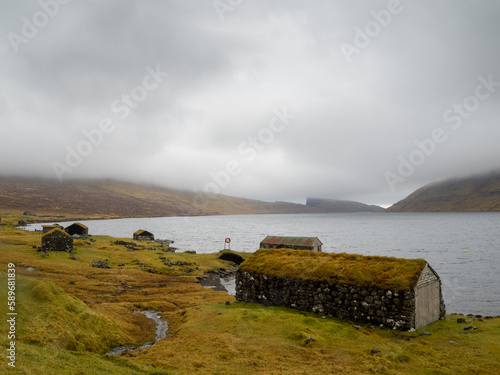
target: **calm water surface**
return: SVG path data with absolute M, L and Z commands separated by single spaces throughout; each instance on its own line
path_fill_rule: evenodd
M 89 228 L 90 234 L 130 238 L 137 229 L 146 229 L 155 234 L 155 238 L 172 240 L 179 251 L 194 250 L 200 253 L 216 252 L 224 248 L 224 238 L 231 237 L 231 250 L 253 252 L 258 249 L 260 241 L 267 235 L 306 236 L 318 237 L 324 244 L 323 252 L 338 252 L 426 259 L 442 278 L 444 297 L 448 312 L 470 313 L 488 315 L 500 315 L 500 213 L 354 213 L 350 214 L 305 214 L 249 215 L 149 218 L 83 221 Z M 31 226 L 40 230 L 42 224 Z

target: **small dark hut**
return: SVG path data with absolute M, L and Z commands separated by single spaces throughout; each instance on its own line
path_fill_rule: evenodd
M 318 252 L 322 252 L 322 242 L 316 237 L 295 237 L 273 236 L 267 236 L 260 244 L 260 248 L 269 249 L 278 249 L 283 248 L 301 250 L 306 250 Z
M 69 251 L 73 250 L 73 237 L 64 231 L 58 228 L 55 228 L 50 231 L 46 233 L 42 236 L 42 241 L 41 245 L 42 251 Z
M 133 234 L 133 239 L 139 241 L 154 241 L 154 236 L 151 232 L 144 230 L 140 229 Z
M 77 222 L 65 228 L 65 230 L 70 236 L 77 235 L 84 237 L 88 237 L 88 227 L 82 224 Z
M 25 211 L 23 214 L 23 215 L 28 216 L 36 216 L 36 212 L 32 211 Z

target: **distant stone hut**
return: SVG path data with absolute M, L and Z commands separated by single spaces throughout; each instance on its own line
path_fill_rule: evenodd
M 403 259 L 386 257 L 320 253 L 281 249 L 261 249 L 240 265 L 236 278 L 236 300 L 274 306 L 282 306 L 319 313 L 325 315 L 404 330 L 421 328 L 444 317 L 445 309 L 439 276 L 424 259 Z
M 139 241 L 154 241 L 154 236 L 151 232 L 144 230 L 140 229 L 133 234 L 133 239 Z
M 73 250 L 73 237 L 64 231 L 58 228 L 55 228 L 50 231 L 42 235 L 42 240 L 41 247 L 42 251 L 69 251 Z
M 25 211 L 23 214 L 23 215 L 28 216 L 36 216 L 36 212 L 32 211 Z
M 322 242 L 316 237 L 295 237 L 273 236 L 268 236 L 263 240 L 261 241 L 260 246 L 261 249 L 278 249 L 283 248 L 301 250 L 308 250 L 318 252 L 322 252 Z
M 70 236 L 77 235 L 83 237 L 87 237 L 88 235 L 88 227 L 78 222 L 77 222 L 65 228 L 65 230 Z

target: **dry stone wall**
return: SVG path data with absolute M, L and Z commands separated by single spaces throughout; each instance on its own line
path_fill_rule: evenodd
M 73 250 L 73 239 L 71 236 L 59 229 L 53 229 L 53 230 L 42 236 L 41 247 L 42 251 L 69 251 Z
M 387 290 L 375 288 L 365 288 L 357 286 L 338 284 L 331 285 L 319 282 L 313 282 L 297 279 L 291 279 L 253 273 L 239 269 L 236 276 L 236 300 L 241 301 L 259 303 L 271 306 L 282 306 L 331 316 L 343 319 L 348 319 L 404 330 L 414 329 L 415 321 L 415 291 L 405 291 Z

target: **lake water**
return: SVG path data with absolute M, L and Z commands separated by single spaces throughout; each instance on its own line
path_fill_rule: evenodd
M 441 277 L 447 312 L 470 313 L 488 315 L 500 315 L 500 213 L 344 213 L 337 214 L 232 215 L 224 216 L 142 218 L 83 221 L 89 228 L 89 234 L 131 238 L 136 229 L 144 229 L 153 232 L 156 238 L 173 240 L 178 251 L 194 250 L 200 253 L 216 252 L 224 248 L 224 238 L 231 238 L 231 250 L 253 252 L 258 249 L 260 241 L 267 235 L 298 236 L 318 237 L 323 243 L 323 252 L 340 252 L 413 258 L 422 258 L 428 261 Z M 41 229 L 41 225 L 33 225 L 31 229 Z

